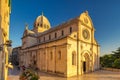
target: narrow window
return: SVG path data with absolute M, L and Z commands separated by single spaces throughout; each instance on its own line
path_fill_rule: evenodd
M 39 26 L 39 24 L 36 25 Z
M 50 56 L 51 61 L 53 59 L 53 55 L 51 51 Z
M 72 33 L 72 27 L 70 27 L 70 33 Z
M 76 65 L 76 54 L 73 53 L 72 56 L 72 65 Z
M 40 24 L 41 27 L 44 25 Z
M 58 54 L 58 59 L 61 60 L 61 51 L 59 51 Z
M 32 62 L 32 52 L 30 52 L 30 62 Z
M 64 35 L 64 31 L 62 29 L 61 35 L 63 36 Z
M 55 33 L 55 38 L 57 38 L 57 33 Z
M 49 40 L 51 40 L 51 35 L 49 35 Z
M 45 41 L 45 36 L 44 38 L 44 43 Z

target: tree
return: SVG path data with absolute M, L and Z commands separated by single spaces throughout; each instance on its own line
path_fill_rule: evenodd
M 119 59 L 120 57 L 120 47 L 115 51 L 113 51 L 111 52 L 115 54 L 113 56 L 117 58 L 115 59 Z
M 100 63 L 102 67 L 112 67 L 113 62 L 114 64 L 115 56 L 114 58 L 113 54 L 110 54 L 106 55 L 102 56 L 104 57 L 100 57 Z
M 116 59 L 113 64 L 113 67 L 116 68 L 120 69 L 120 58 L 118 59 Z
M 105 67 L 116 68 L 120 69 L 120 46 L 116 51 L 112 51 L 113 54 L 108 54 L 101 57 L 100 58 L 100 63 L 102 67 Z

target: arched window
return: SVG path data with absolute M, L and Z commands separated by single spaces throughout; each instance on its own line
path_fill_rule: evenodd
M 76 52 L 74 52 L 76 51 L 72 52 L 72 65 L 76 65 Z
M 70 27 L 70 33 L 72 33 L 72 27 Z
M 61 60 L 61 51 L 59 51 L 58 54 L 58 59 Z

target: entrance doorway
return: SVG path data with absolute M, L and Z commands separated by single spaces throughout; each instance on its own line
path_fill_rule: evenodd
M 83 71 L 85 74 L 86 70 L 86 62 L 84 60 L 83 65 Z
M 87 73 L 90 72 L 90 58 L 88 54 L 89 53 L 84 53 L 82 59 L 82 71 L 83 73 Z

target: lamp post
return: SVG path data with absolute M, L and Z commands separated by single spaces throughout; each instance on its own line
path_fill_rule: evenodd
M 8 68 L 12 68 L 14 67 L 10 64 L 12 63 L 8 63 L 8 52 L 7 48 L 11 46 L 12 41 L 10 40 L 8 40 L 4 43 L 6 44 L 1 44 L 0 47 L 0 51 L 4 52 L 2 54 L 3 59 L 1 60 L 3 60 L 2 63 L 2 69 L 3 73 L 2 71 L 2 77 L 1 75 L 2 79 L 3 80 L 7 80 L 8 76 Z

